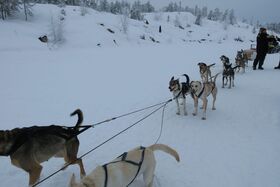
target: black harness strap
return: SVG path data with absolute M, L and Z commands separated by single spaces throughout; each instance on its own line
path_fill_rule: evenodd
M 71 139 L 76 136 L 80 132 L 76 130 L 75 129 L 62 126 L 52 125 L 48 126 L 37 126 L 27 127 L 20 129 L 19 133 L 16 138 L 14 143 L 8 152 L 4 155 L 2 156 L 8 156 L 14 153 L 24 144 L 31 139 L 37 136 L 46 135 L 54 135 L 62 138 L 66 140 L 67 141 Z
M 127 160 L 126 161 L 127 153 L 127 152 L 124 153 L 118 157 L 116 158 L 121 158 L 121 160 L 115 161 L 105 164 L 102 166 L 104 170 L 105 174 L 104 187 L 107 187 L 108 183 L 108 172 L 107 165 L 120 162 L 126 162 L 133 165 L 138 166 L 138 168 L 137 172 L 135 176 L 132 180 L 127 186 L 128 186 L 135 180 L 139 173 L 143 162 L 144 161 L 145 151 L 146 148 L 141 146 L 139 149 L 143 151 L 142 152 L 141 159 L 139 163 L 133 161 Z
M 197 96 L 195 93 L 191 92 L 191 95 L 193 99 L 195 95 L 197 98 L 200 98 L 204 91 L 205 86 L 203 84 L 203 87 L 199 94 Z

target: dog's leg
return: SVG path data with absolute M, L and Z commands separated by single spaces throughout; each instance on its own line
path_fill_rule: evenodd
M 231 88 L 232 80 L 231 75 L 229 78 L 229 84 L 228 88 L 230 89 Z
M 198 99 L 195 95 L 194 97 L 194 112 L 192 113 L 194 117 L 195 116 L 197 115 L 198 107 Z
M 180 115 L 180 108 L 178 98 L 174 99 L 176 100 L 177 110 L 176 114 L 179 115 Z
M 223 75 L 222 82 L 222 88 L 224 88 L 225 82 L 225 77 Z
M 71 161 L 68 160 L 65 164 L 63 168 L 63 169 L 67 169 L 66 168 L 69 164 L 73 165 L 74 164 L 78 164 L 80 169 L 80 176 L 81 180 L 85 175 L 86 177 L 86 173 L 83 165 L 82 159 L 78 158 L 80 159 L 76 159 Z
M 75 137 L 67 142 L 65 151 L 63 156 L 64 156 L 65 163 L 64 170 L 69 164 L 73 165 L 74 164 L 78 164 L 80 168 L 80 177 L 83 178 L 86 174 L 83 164 L 82 159 L 78 158 L 77 159 L 77 155 L 79 147 L 79 142 L 77 138 L 78 137 Z
M 232 76 L 232 87 L 234 87 L 234 76 Z
M 153 187 L 154 176 L 155 166 L 154 164 L 153 166 L 150 166 L 146 169 L 148 170 L 143 173 L 143 178 L 146 186 L 149 187 Z
M 214 88 L 214 90 L 212 92 L 213 101 L 212 106 L 212 110 L 216 110 L 215 104 L 217 93 L 217 88 Z
M 29 175 L 29 185 L 31 186 L 33 185 L 39 180 L 42 169 L 42 166 L 41 165 L 37 165 L 33 167 L 28 171 Z
M 189 114 L 187 114 L 186 105 L 186 98 L 184 98 L 183 101 L 183 106 L 184 114 L 185 116 Z
M 206 113 L 207 105 L 208 101 L 206 97 L 203 99 L 203 113 L 202 120 L 206 120 Z

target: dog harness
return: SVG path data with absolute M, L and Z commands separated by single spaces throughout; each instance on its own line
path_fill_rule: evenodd
M 1 156 L 8 156 L 14 153 L 24 144 L 31 139 L 35 137 L 38 137 L 46 134 L 53 135 L 60 137 L 66 140 L 67 141 L 74 137 L 78 134 L 76 130 L 75 129 L 61 126 L 52 125 L 50 126 L 37 126 L 27 127 L 20 129 L 18 129 L 18 132 L 16 136 L 13 144 L 10 149 L 6 153 L 2 153 Z
M 120 162 L 125 162 L 133 165 L 138 166 L 138 169 L 135 176 L 132 180 L 127 186 L 129 186 L 133 181 L 134 183 L 134 181 L 139 173 L 140 170 L 143 162 L 144 161 L 145 153 L 145 149 L 147 148 L 140 146 L 139 150 L 143 150 L 142 151 L 141 159 L 139 163 L 133 161 L 127 160 L 126 159 L 128 153 L 126 152 L 125 152 L 121 155 L 118 157 L 116 158 L 121 158 L 120 160 L 111 162 L 103 165 L 102 167 L 103 167 L 105 174 L 105 176 L 104 187 L 107 187 L 108 183 L 108 174 L 107 165 Z
M 197 96 L 195 93 L 191 92 L 192 99 L 193 98 L 194 98 L 195 95 L 197 98 L 200 98 L 204 91 L 205 87 L 205 83 L 203 83 L 203 87 L 199 94 Z M 207 96 L 211 95 L 210 94 L 215 88 L 215 82 L 213 86 L 212 84 L 212 89 L 210 93 L 209 91 L 209 94 Z

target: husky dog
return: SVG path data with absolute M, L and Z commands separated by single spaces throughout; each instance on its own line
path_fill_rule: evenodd
M 233 68 L 231 62 L 230 64 L 229 58 L 223 55 L 220 58 L 223 64 L 223 69 L 222 88 L 224 88 L 225 84 L 226 86 L 229 80 L 229 86 L 228 88 L 234 87 L 234 75 L 235 75 L 234 71 L 235 69 L 241 67 L 238 65 Z
M 225 84 L 226 86 L 229 80 L 229 84 L 228 88 L 231 89 L 229 88 L 234 87 L 234 78 L 235 74 L 234 71 L 235 69 L 241 67 L 239 66 L 232 67 L 232 64 L 224 64 L 223 76 L 222 81 L 222 88 L 224 88 Z
M 205 82 L 205 83 L 198 81 L 191 81 L 190 85 L 191 87 L 191 95 L 194 100 L 194 110 L 193 115 L 196 116 L 197 114 L 198 106 L 198 102 L 199 98 L 202 99 L 203 103 L 202 110 L 203 108 L 203 113 L 202 120 L 206 120 L 206 112 L 208 100 L 207 98 L 211 93 L 213 97 L 213 101 L 212 110 L 216 110 L 215 105 L 216 98 L 218 89 L 217 90 L 216 83 L 216 79 L 219 74 L 219 73 L 212 77 L 214 80 L 210 82 Z
M 21 128 L 17 128 L 10 130 L 3 131 L 2 129 L 0 132 L 0 156 L 10 156 L 12 164 L 24 170 L 29 173 L 29 185 L 34 185 L 38 180 L 40 176 L 42 168 L 41 163 L 48 160 L 52 157 L 64 157 L 66 164 L 78 164 L 80 167 L 80 172 L 81 176 L 85 176 L 85 172 L 82 160 L 81 159 L 77 159 L 77 155 L 79 146 L 79 141 L 77 137 L 78 131 L 79 133 L 79 128 L 83 120 L 83 116 L 82 111 L 78 109 L 71 114 L 71 116 L 78 114 L 78 119 L 77 123 L 74 128 L 53 125 L 49 126 L 36 126 Z
M 174 97 L 176 101 L 177 106 L 177 110 L 176 114 L 179 115 L 180 115 L 179 99 L 182 99 L 183 101 L 183 105 L 184 115 L 187 115 L 186 104 L 186 95 L 189 93 L 190 89 L 189 80 L 190 82 L 189 76 L 186 74 L 182 75 L 186 77 L 186 82 L 182 82 L 180 83 L 179 79 L 174 79 L 174 76 L 170 79 L 169 84 L 169 88 L 170 92 L 172 92 Z
M 211 81 L 211 72 L 210 67 L 214 66 L 215 64 L 215 63 L 208 65 L 202 62 L 198 63 L 200 75 L 201 75 L 202 82 L 206 82 Z
M 235 62 L 238 67 L 237 66 L 236 72 L 240 72 L 241 68 L 242 69 L 242 73 L 245 73 L 245 65 L 246 67 L 245 61 L 246 61 L 244 57 L 243 50 L 239 51 L 237 51 L 237 56 L 236 54 Z
M 134 181 L 137 176 L 143 175 L 144 182 L 146 187 L 153 187 L 154 170 L 155 172 L 156 162 L 154 152 L 155 151 L 159 150 L 169 154 L 175 158 L 179 163 L 180 159 L 178 153 L 173 149 L 166 145 L 162 144 L 155 144 L 148 147 L 138 147 L 130 151 L 123 154 L 111 162 L 104 165 L 96 168 L 87 176 L 82 179 L 80 183 L 76 183 L 74 174 L 71 179 L 70 187 L 125 187 L 130 185 Z

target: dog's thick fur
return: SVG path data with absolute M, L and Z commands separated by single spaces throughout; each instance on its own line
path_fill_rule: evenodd
M 235 69 L 240 68 L 240 66 L 238 65 L 234 67 L 232 67 L 232 65 L 229 60 L 229 58 L 224 55 L 223 54 L 220 58 L 223 64 L 223 71 L 222 84 L 222 88 L 224 88 L 224 86 L 228 84 L 228 80 L 229 82 L 229 86 L 228 88 L 234 87 L 234 83 Z
M 66 127 L 53 125 L 49 126 L 35 126 L 23 128 L 16 128 L 12 130 L 0 131 L 0 155 L 9 156 L 12 164 L 24 170 L 29 173 L 29 185 L 34 185 L 38 180 L 40 176 L 42 168 L 41 163 L 48 160 L 52 157 L 64 157 L 66 164 L 78 164 L 80 167 L 80 172 L 81 176 L 85 176 L 85 171 L 83 165 L 82 159 L 77 159 L 77 155 L 79 146 L 79 141 L 77 137 L 77 133 L 81 124 L 83 120 L 82 112 L 78 109 L 71 114 L 71 116 L 78 114 L 78 120 L 76 126 L 73 128 L 68 128 Z
M 206 120 L 206 112 L 208 100 L 207 98 L 211 93 L 213 97 L 213 99 L 212 110 L 216 110 L 215 105 L 216 98 L 218 89 L 217 90 L 216 83 L 216 79 L 219 74 L 219 73 L 212 78 L 214 78 L 213 81 L 204 83 L 199 81 L 191 81 L 190 85 L 191 87 L 191 95 L 194 100 L 194 110 L 193 115 L 195 116 L 197 115 L 198 107 L 198 102 L 199 98 L 202 99 L 203 103 L 202 110 L 203 108 L 203 113 L 202 120 Z
M 237 68 L 239 68 L 239 66 L 232 67 L 232 64 L 224 64 L 223 76 L 222 81 L 222 88 L 224 88 L 228 83 L 229 80 L 229 84 L 228 88 L 230 89 L 230 88 L 235 86 L 234 83 L 235 72 L 233 71 Z
M 207 82 L 211 81 L 211 72 L 210 67 L 214 66 L 215 64 L 216 63 L 208 65 L 202 62 L 201 62 L 199 63 L 198 63 L 200 75 L 201 75 L 202 82 Z
M 186 77 L 186 82 L 182 82 L 180 83 L 179 79 L 174 79 L 174 76 L 170 79 L 169 84 L 169 88 L 170 92 L 172 92 L 176 102 L 177 106 L 177 110 L 176 114 L 179 115 L 180 115 L 180 112 L 179 99 L 181 99 L 183 100 L 182 104 L 183 104 L 184 115 L 187 115 L 186 104 L 186 96 L 190 91 L 190 87 L 189 82 L 190 80 L 188 75 L 186 74 L 182 75 Z
M 245 49 L 247 50 L 242 50 L 244 59 L 246 64 L 248 65 L 248 62 L 249 60 L 252 61 L 255 59 L 256 55 L 256 49 Z
M 237 51 L 237 56 L 236 54 L 235 62 L 237 67 L 236 72 L 240 72 L 241 68 L 242 69 L 242 73 L 245 73 L 246 61 L 245 57 L 244 56 L 243 50 L 239 51 Z
M 107 164 L 107 187 L 125 187 L 129 184 L 135 179 L 138 169 L 138 167 L 128 162 L 127 161 L 138 162 L 141 160 L 143 152 L 144 150 L 144 158 L 139 172 L 137 176 L 143 175 L 144 182 L 146 187 L 152 187 L 153 183 L 154 173 L 156 165 L 156 159 L 155 161 L 154 151 L 160 150 L 167 153 L 171 155 L 179 162 L 180 159 L 178 153 L 173 149 L 166 145 L 160 144 L 155 144 L 147 147 L 143 150 L 138 147 L 128 152 L 127 153 L 126 162 L 121 160 L 118 158 Z M 96 167 L 90 174 L 82 179 L 80 183 L 76 183 L 74 174 L 72 177 L 70 183 L 70 187 L 104 187 L 106 178 L 105 169 L 101 166 Z

